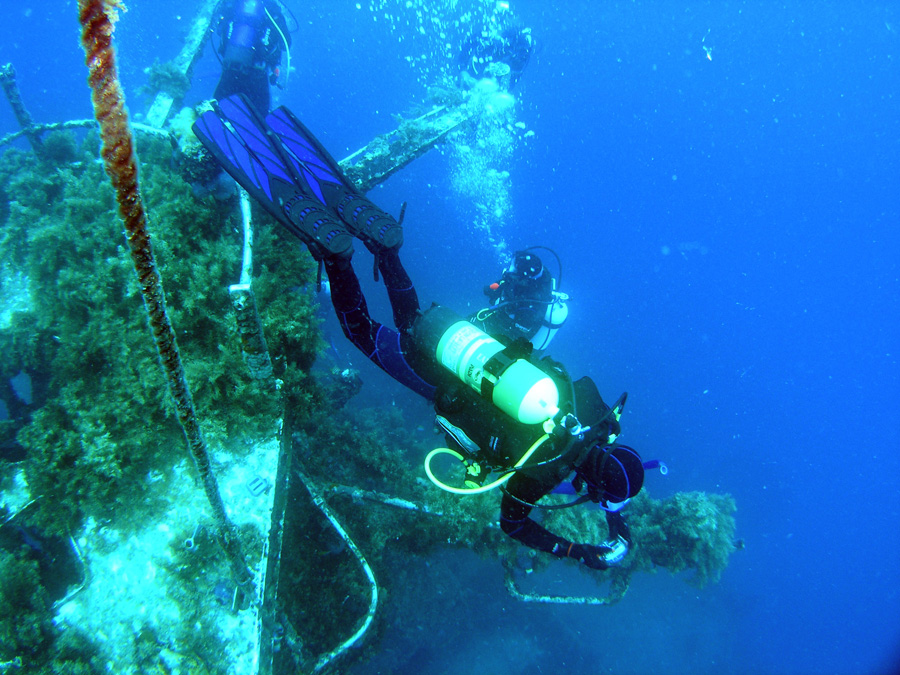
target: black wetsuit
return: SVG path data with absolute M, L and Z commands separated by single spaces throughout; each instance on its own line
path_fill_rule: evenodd
M 534 39 L 529 29 L 508 27 L 499 32 L 492 31 L 487 37 L 481 30 L 469 36 L 462 46 L 458 61 L 460 69 L 475 78 L 484 78 L 489 67 L 492 63 L 503 63 L 510 67 L 510 81 L 509 88 L 515 86 L 529 62 L 534 49 Z
M 435 412 L 460 430 L 479 447 L 480 460 L 498 468 L 512 466 L 544 434 L 542 425 L 525 425 L 511 418 L 456 379 L 436 363 L 434 357 L 424 353 L 415 336 L 415 321 L 421 316 L 416 291 L 395 249 L 379 254 L 379 269 L 384 280 L 394 315 L 395 331 L 371 318 L 358 280 L 348 259 L 326 258 L 324 262 L 331 288 L 331 298 L 345 336 L 373 362 L 398 381 L 435 403 Z M 599 439 L 619 430 L 615 420 L 599 423 L 608 410 L 592 380 L 586 377 L 572 383 L 561 366 L 548 358 L 534 363 L 554 379 L 561 394 L 560 408 L 574 412 L 583 425 L 593 425 L 590 435 L 582 441 L 566 445 L 568 438 L 553 438 L 543 444 L 529 460 L 528 465 L 553 460 L 543 465 L 521 470 L 508 481 L 501 505 L 500 523 L 503 531 L 527 546 L 563 557 L 571 543 L 549 532 L 529 517 L 532 505 L 555 488 L 569 476 L 586 448 Z M 628 534 L 619 513 L 607 513 L 611 537 Z M 466 452 L 455 436 L 448 434 L 448 441 Z
M 500 281 L 488 286 L 485 292 L 492 304 L 469 318 L 472 323 L 485 332 L 491 335 L 504 335 L 514 339 L 522 338 L 530 342 L 545 324 L 548 308 L 553 302 L 553 280 L 549 272 L 545 270 L 538 278 L 531 278 L 513 273 L 505 272 Z
M 274 74 L 281 61 L 284 44 L 283 37 L 289 47 L 291 40 L 286 20 L 277 3 L 263 3 L 259 5 L 248 3 L 244 0 L 233 0 L 224 6 L 218 30 L 220 40 L 218 50 L 223 66 L 222 74 L 213 96 L 219 100 L 238 93 L 244 93 L 263 115 L 269 111 L 271 102 L 270 85 L 274 80 Z M 252 6 L 252 10 L 242 11 L 245 4 Z

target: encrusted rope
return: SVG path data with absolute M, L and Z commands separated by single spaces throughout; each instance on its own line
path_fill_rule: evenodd
M 160 276 L 154 260 L 144 207 L 138 186 L 138 168 L 132 135 L 118 77 L 112 36 L 118 9 L 123 6 L 116 0 L 79 0 L 79 16 L 95 115 L 100 126 L 102 142 L 101 155 L 115 191 L 129 246 L 157 348 L 176 405 L 177 413 L 219 529 L 224 547 L 231 558 L 240 583 L 244 583 L 252 577 L 241 554 L 233 526 L 228 519 L 215 476 L 211 470 L 208 451 L 201 432 L 177 346 L 175 334 L 165 308 L 165 297 Z

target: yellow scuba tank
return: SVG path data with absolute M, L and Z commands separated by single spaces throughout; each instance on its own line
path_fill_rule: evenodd
M 530 425 L 544 423 L 559 413 L 560 394 L 553 379 L 527 360 L 508 356 L 504 345 L 446 308 L 434 304 L 415 324 L 415 341 L 461 381 L 490 401 L 498 408 L 521 423 Z

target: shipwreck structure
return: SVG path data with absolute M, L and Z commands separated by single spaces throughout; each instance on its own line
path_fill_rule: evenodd
M 734 501 L 724 495 L 678 494 L 659 502 L 643 493 L 630 507 L 635 549 L 624 565 L 597 577 L 596 595 L 568 597 L 546 592 L 535 582 L 547 560 L 528 558 L 496 529 L 496 495 L 456 498 L 422 480 L 420 458 L 431 442 L 430 434 L 408 429 L 399 410 L 348 411 L 345 404 L 360 388 L 357 375 L 322 358 L 313 292 L 316 267 L 300 250 L 286 264 L 280 231 L 241 194 L 234 208 L 195 198 L 171 157 L 185 148 L 177 93 L 159 92 L 142 125 L 129 124 L 115 70 L 111 2 L 79 0 L 96 119 L 35 125 L 18 93 L 12 64 L 0 69 L 0 81 L 23 129 L 0 140 L 1 147 L 24 135 L 31 151 L 8 151 L 0 161 L 0 191 L 18 196 L 0 216 L 0 282 L 5 300 L 0 316 L 3 379 L 23 374 L 34 384 L 21 416 L 0 424 L 7 453 L 0 463 L 0 555 L 5 571 L 0 591 L 0 673 L 77 661 L 89 672 L 103 663 L 117 672 L 313 673 L 334 670 L 356 648 L 377 646 L 379 610 L 402 581 L 387 573 L 393 555 L 424 557 L 445 546 L 471 548 L 504 561 L 507 591 L 522 602 L 604 605 L 621 601 L 634 574 L 661 568 L 693 572 L 697 585 L 717 580 L 735 546 Z M 365 193 L 438 144 L 450 142 L 483 114 L 483 101 L 462 94 L 411 117 L 341 162 L 348 177 Z M 203 3 L 180 53 L 167 68 L 188 80 L 214 20 L 215 0 Z M 562 509 L 552 514 L 554 530 L 603 540 L 605 523 L 596 513 Z M 99 125 L 106 175 L 95 161 Z M 80 148 L 71 131 L 88 129 Z

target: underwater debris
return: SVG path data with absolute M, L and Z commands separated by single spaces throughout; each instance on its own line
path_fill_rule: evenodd
M 241 270 L 239 283 L 229 286 L 233 306 L 236 314 L 240 337 L 243 357 L 251 376 L 258 380 L 271 380 L 273 373 L 272 364 L 255 296 L 252 289 L 253 249 L 253 228 L 250 198 L 244 188 L 239 188 L 239 197 L 244 243 Z
M 86 578 L 85 567 L 77 548 L 71 538 L 46 533 L 33 523 L 37 504 L 33 501 L 0 524 L 0 549 L 26 556 L 37 563 L 41 586 L 45 589 L 50 602 L 58 602 L 70 597 L 84 585 Z
M 12 552 L 0 547 L 0 569 L 4 570 L 0 578 L 0 660 L 1 672 L 14 672 L 22 667 L 27 672 L 62 672 L 101 673 L 106 672 L 98 651 L 86 635 L 76 627 L 62 630 L 54 622 L 53 602 L 42 584 L 39 562 L 22 550 Z
M 158 58 L 144 71 L 148 78 L 147 84 L 139 89 L 141 93 L 152 96 L 162 92 L 175 100 L 181 100 L 190 88 L 191 84 L 190 78 L 182 71 L 178 63 L 172 61 L 160 62 Z
M 462 103 L 453 107 L 443 105 L 434 107 L 414 119 L 399 118 L 398 129 L 377 137 L 367 145 L 340 162 L 341 170 L 360 192 L 366 193 L 442 141 L 455 130 L 466 126 L 475 113 L 475 109 Z
M 133 635 L 139 612 L 172 651 L 227 662 L 237 649 L 216 639 L 223 623 L 207 576 L 229 577 L 219 546 L 195 524 L 204 507 L 196 503 L 196 485 L 176 449 L 184 444 L 140 307 L 139 285 L 127 261 L 113 195 L 96 155 L 97 133 L 92 131 L 77 152 L 83 161 L 62 166 L 38 161 L 33 154 L 11 149 L 0 156 L 0 185 L 5 194 L 15 196 L 0 234 L 0 267 L 18 271 L 25 300 L 10 308 L 4 277 L 2 351 L 6 367 L 47 375 L 46 393 L 31 419 L 10 432 L 28 455 L 17 468 L 36 499 L 35 522 L 43 535 L 66 537 L 69 529 L 81 536 L 95 569 L 88 589 L 56 609 L 39 573 L 16 573 L 26 562 L 0 561 L 9 584 L 0 583 L 0 660 L 14 662 L 18 643 L 5 637 L 14 632 L 28 644 L 20 651 L 29 672 L 69 672 L 52 660 L 65 652 L 70 671 L 107 672 L 106 666 L 91 667 L 91 659 L 113 663 L 118 673 L 143 664 L 150 673 L 161 667 L 159 642 L 153 639 L 145 661 Z M 234 468 L 236 488 L 221 480 L 228 498 L 254 516 L 265 495 L 254 496 L 245 486 L 257 456 L 267 457 L 253 441 L 276 436 L 284 397 L 306 397 L 305 373 L 321 343 L 313 298 L 283 292 L 287 287 L 312 278 L 312 264 L 291 241 L 280 234 L 266 215 L 257 219 L 257 259 L 267 278 L 254 286 L 279 376 L 292 386 L 282 394 L 253 381 L 243 369 L 234 313 L 227 294 L 227 281 L 240 267 L 240 246 L 229 225 L 233 216 L 211 200 L 197 200 L 171 166 L 171 147 L 166 137 L 141 138 L 141 177 L 153 223 L 159 264 L 169 282 L 170 311 L 184 341 L 187 377 L 196 384 L 196 403 L 210 412 L 203 423 L 206 436 L 225 448 L 213 461 Z M 117 567 L 112 553 L 141 543 L 141 569 Z M 185 513 L 193 531 L 161 531 L 177 513 Z M 241 540 L 254 550 L 262 548 L 254 529 L 239 521 Z M 91 641 L 76 644 L 77 626 L 92 626 Z M 145 591 L 156 587 L 164 596 L 147 609 Z M 20 612 L 19 594 L 34 605 L 34 612 Z M 11 466 L 0 462 L 5 492 Z M 102 596 L 122 598 L 118 607 L 104 605 Z M 32 615 L 39 628 L 31 640 L 28 625 Z M 150 547 L 164 533 L 170 545 Z M 251 621 L 240 616 L 232 624 Z
M 15 116 L 36 155 L 41 155 L 43 148 L 42 141 L 39 134 L 33 130 L 34 124 L 32 117 L 22 101 L 16 78 L 16 72 L 12 64 L 8 63 L 0 67 L 0 84 L 13 110 Z
M 90 160 L 52 172 L 29 153 L 11 148 L 0 157 L 0 187 L 18 197 L 0 234 L 0 269 L 16 271 L 16 277 L 4 277 L 3 329 L 0 333 L 5 372 L 27 371 L 46 374 L 45 401 L 14 438 L 28 453 L 24 466 L 34 496 L 47 494 L 40 507 L 45 524 L 64 533 L 67 526 L 77 529 L 85 514 L 102 517 L 118 504 L 153 510 L 144 500 L 147 473 L 179 460 L 170 450 L 182 442 L 139 307 L 137 282 L 125 256 L 109 184 L 89 150 L 95 141 L 88 137 L 79 152 Z M 240 240 L 227 225 L 233 218 L 211 199 L 198 201 L 170 165 L 171 148 L 166 140 L 141 139 L 143 184 L 154 219 L 155 241 L 171 301 L 168 308 L 181 332 L 188 378 L 196 384 L 195 401 L 207 413 L 203 429 L 212 442 L 240 446 L 242 439 L 272 435 L 281 411 L 283 395 L 307 397 L 303 373 L 309 368 L 322 344 L 312 295 L 284 293 L 285 289 L 314 278 L 314 267 L 295 242 L 283 236 L 264 213 L 257 213 L 255 257 L 262 276 L 253 282 L 277 376 L 287 383 L 281 395 L 255 382 L 244 369 L 233 311 L 226 288 L 240 267 Z

